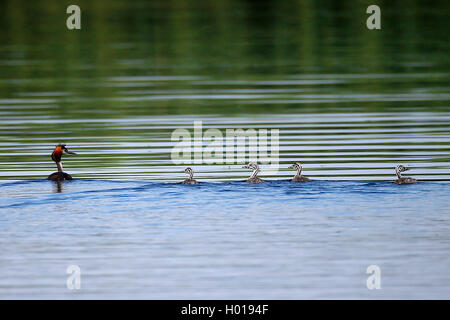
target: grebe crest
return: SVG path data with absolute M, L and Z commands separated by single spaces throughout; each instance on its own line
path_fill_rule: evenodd
M 310 179 L 301 175 L 302 167 L 301 163 L 300 163 L 297 162 L 290 166 L 289 165 L 289 169 L 293 169 L 298 171 L 297 172 L 293 179 L 290 181 L 297 182 L 304 182 L 311 181 Z
M 58 171 L 53 173 L 46 179 L 55 181 L 72 180 L 72 177 L 68 174 L 64 172 L 63 173 L 63 168 L 61 160 L 64 153 L 65 154 L 77 154 L 74 152 L 72 152 L 68 150 L 65 144 L 58 144 L 55 148 L 51 155 L 51 158 L 56 164 Z
M 182 184 L 198 184 L 198 182 L 194 179 L 193 178 L 193 173 L 194 173 L 192 169 L 193 168 L 188 167 L 183 171 L 188 174 L 189 174 L 189 178 L 183 181 Z
M 253 162 L 250 162 L 250 163 L 242 167 L 243 168 L 250 169 L 254 170 L 251 176 L 246 181 L 250 183 L 260 183 L 265 181 L 258 177 L 257 178 L 257 174 L 260 172 L 258 164 Z
M 396 168 L 396 174 L 398 178 L 398 179 L 394 181 L 394 183 L 399 184 L 409 184 L 416 183 L 417 181 L 416 179 L 409 177 L 403 177 L 402 178 L 401 173 L 409 170 L 409 168 L 405 167 L 402 165 L 398 165 Z

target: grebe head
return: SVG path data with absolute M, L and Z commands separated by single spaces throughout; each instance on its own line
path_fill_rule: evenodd
M 302 167 L 301 163 L 295 162 L 297 163 L 295 163 L 290 166 L 289 165 L 289 169 L 291 169 L 300 170 Z
M 396 173 L 399 178 L 401 177 L 401 172 L 407 171 L 410 170 L 402 165 L 398 165 L 396 168 Z
M 253 162 L 251 162 L 246 165 L 241 168 L 243 168 L 255 170 L 258 170 L 259 168 L 258 164 Z
M 65 144 L 58 144 L 55 148 L 51 156 L 53 161 L 57 162 L 61 162 L 61 158 L 63 154 L 77 154 L 74 152 L 72 152 L 68 150 Z
M 65 155 L 66 154 L 75 154 L 77 153 L 68 150 L 65 144 L 60 144 L 61 147 Z

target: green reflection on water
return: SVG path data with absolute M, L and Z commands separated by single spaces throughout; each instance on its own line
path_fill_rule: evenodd
M 199 102 L 194 99 L 143 102 L 114 100 L 124 88 L 112 86 L 113 82 L 104 79 L 123 76 L 202 76 L 215 79 L 239 80 L 284 79 L 288 76 L 306 74 L 376 74 L 422 72 L 429 74 L 449 72 L 448 1 L 442 1 L 432 5 L 426 1 L 404 1 L 400 3 L 382 3 L 382 31 L 371 31 L 364 26 L 368 15 L 364 12 L 371 1 L 227 1 L 78 1 L 82 11 L 82 30 L 69 32 L 65 25 L 66 2 L 45 0 L 35 4 L 25 1 L 7 1 L 1 11 L 1 47 L 0 56 L 2 73 L 0 87 L 0 97 L 12 97 L 21 92 L 71 92 L 70 96 L 57 97 L 58 107 L 48 111 L 51 115 L 76 117 L 95 116 L 92 111 L 114 110 L 114 115 L 149 114 L 216 112 L 235 113 L 240 111 L 257 112 L 261 107 L 230 102 Z M 324 92 L 364 92 L 407 91 L 410 87 L 448 86 L 448 77 L 428 75 L 424 78 L 411 79 L 406 83 L 402 81 L 360 81 L 356 84 L 323 85 Z M 140 82 L 146 88 L 195 90 L 199 85 L 193 81 L 176 81 Z M 275 104 L 264 107 L 264 112 L 280 112 L 288 106 Z M 369 110 L 392 109 L 391 104 L 379 103 L 366 106 Z M 329 107 L 306 103 L 296 107 L 320 111 Z M 438 107 L 440 103 L 431 103 L 423 108 Z M 95 100 L 101 98 L 111 99 L 106 102 Z M 91 113 L 82 112 L 89 109 Z

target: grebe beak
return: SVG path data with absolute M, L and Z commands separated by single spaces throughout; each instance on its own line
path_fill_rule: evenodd
M 290 169 L 294 169 L 294 165 L 292 165 L 288 167 Z
M 77 154 L 74 152 L 72 152 L 67 149 L 63 149 L 63 152 L 66 154 Z

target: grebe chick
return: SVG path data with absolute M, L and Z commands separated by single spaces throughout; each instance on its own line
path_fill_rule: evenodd
M 402 165 L 398 165 L 396 168 L 396 174 L 398 178 L 398 179 L 393 182 L 396 184 L 412 184 L 417 182 L 417 180 L 413 178 L 409 177 L 401 177 L 401 172 L 407 171 L 410 170 Z
M 257 163 L 250 162 L 248 165 L 241 167 L 243 168 L 250 169 L 254 170 L 251 176 L 246 181 L 246 182 L 253 183 L 260 183 L 265 181 L 258 177 L 257 178 L 257 174 L 260 172 L 259 167 Z
M 55 148 L 51 156 L 52 159 L 56 164 L 58 171 L 53 173 L 46 179 L 55 181 L 72 180 L 72 177 L 68 174 L 64 172 L 63 173 L 63 168 L 61 160 L 63 154 L 77 154 L 73 152 L 71 152 L 67 149 L 65 144 L 58 144 Z
M 189 167 L 184 170 L 185 173 L 189 174 L 189 178 L 183 181 L 182 184 L 198 184 L 198 182 L 194 179 L 193 178 L 193 170 Z
M 301 175 L 302 167 L 301 163 L 299 163 L 297 162 L 290 166 L 289 165 L 289 169 L 293 169 L 297 170 L 297 172 L 293 179 L 290 181 L 297 182 L 304 182 L 311 181 L 310 179 Z

